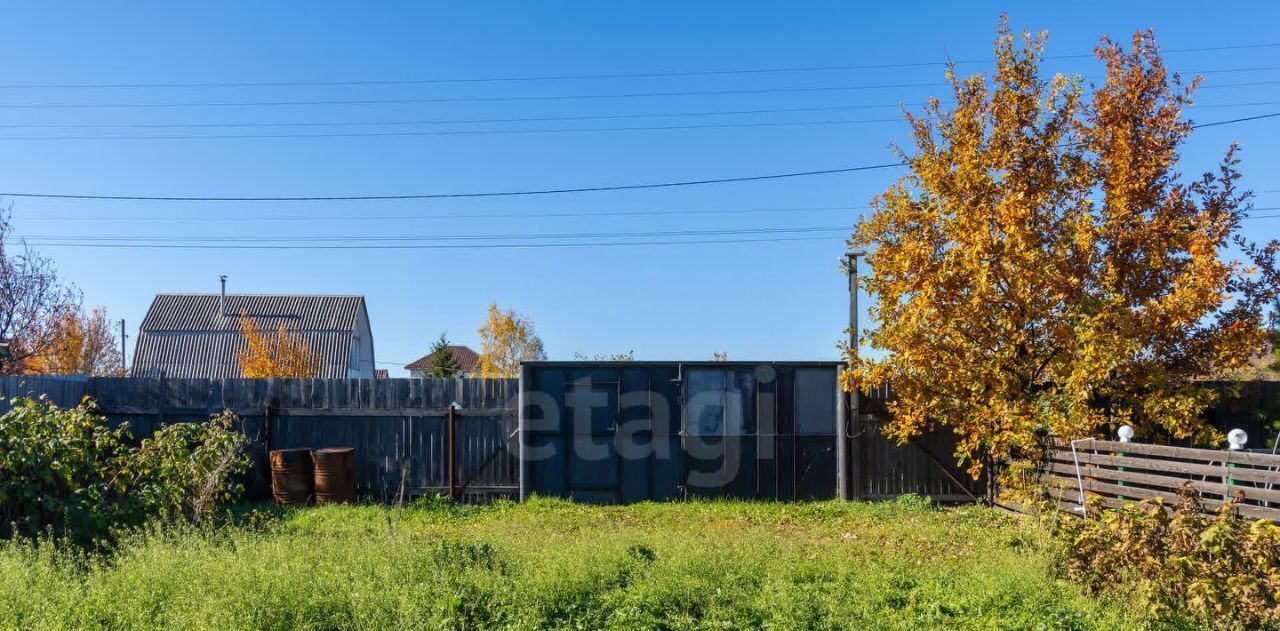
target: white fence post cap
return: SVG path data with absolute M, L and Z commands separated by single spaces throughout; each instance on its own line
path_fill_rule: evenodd
M 1238 450 L 1243 449 L 1248 439 L 1247 433 L 1241 429 L 1237 428 L 1231 430 L 1226 437 L 1229 444 L 1229 449 L 1234 450 Z

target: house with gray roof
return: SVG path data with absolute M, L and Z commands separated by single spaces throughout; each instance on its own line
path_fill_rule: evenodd
M 242 313 L 252 319 L 261 331 L 276 331 L 282 325 L 305 342 L 320 360 L 317 378 L 374 378 L 374 350 L 370 324 L 363 296 L 212 294 L 157 294 L 140 327 L 136 343 L 131 374 L 136 377 L 201 378 L 236 378 L 241 376 L 239 353 L 248 347 L 241 330 L 239 318 Z

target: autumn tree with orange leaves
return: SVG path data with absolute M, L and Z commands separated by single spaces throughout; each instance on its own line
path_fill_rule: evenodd
M 111 322 L 104 307 L 98 307 L 87 313 L 77 306 L 51 317 L 45 326 L 47 341 L 36 354 L 26 358 L 26 372 L 40 374 L 79 374 L 101 376 L 123 376 L 125 371 L 120 347 Z
M 239 318 L 241 332 L 247 343 L 247 347 L 238 353 L 242 376 L 246 378 L 312 378 L 318 373 L 319 360 L 304 340 L 281 324 L 275 332 L 262 332 L 252 318 L 243 312 Z
M 849 246 L 867 250 L 870 272 L 860 283 L 873 299 L 866 343 L 884 353 L 854 360 L 842 378 L 845 388 L 889 384 L 896 395 L 886 434 L 903 441 L 940 426 L 959 436 L 955 454 L 976 478 L 985 465 L 1036 456 L 1044 432 L 1067 439 L 1093 435 L 1112 422 L 1135 425 L 1141 434 L 1204 441 L 1219 437 L 1200 417 L 1215 395 L 1199 381 L 1206 375 L 1243 366 L 1264 345 L 1263 307 L 1280 293 L 1276 241 L 1261 247 L 1244 241 L 1240 229 L 1251 195 L 1238 189 L 1237 150 L 1233 144 L 1213 171 L 1186 179 L 1177 170 L 1179 150 L 1194 128 L 1184 115 L 1197 83 L 1167 72 L 1151 31 L 1137 32 L 1128 51 L 1105 37 L 1095 53 L 1105 67 L 1105 81 L 1085 91 L 1080 78 L 1039 77 L 1046 36 L 1022 34 L 1020 47 L 1003 18 L 995 45 L 996 73 L 960 78 L 948 70 L 955 105 L 946 108 L 934 98 L 919 115 L 907 114 L 914 150 L 897 150 L 909 172 L 873 201 L 873 213 L 858 223 Z
M 78 289 L 60 279 L 52 260 L 31 249 L 24 241 L 15 237 L 9 208 L 0 208 L 0 343 L 5 344 L 5 352 L 0 353 L 0 374 L 17 374 L 30 372 L 33 358 L 46 354 L 56 337 L 53 327 L 60 323 L 69 314 L 79 310 L 81 295 Z
M 481 378 L 499 377 L 506 378 L 518 376 L 519 366 L 522 361 L 541 360 L 547 358 L 542 341 L 536 334 L 532 320 L 512 309 L 501 310 L 495 302 L 488 307 L 486 323 L 477 331 L 481 337 L 481 351 L 478 361 L 477 372 Z

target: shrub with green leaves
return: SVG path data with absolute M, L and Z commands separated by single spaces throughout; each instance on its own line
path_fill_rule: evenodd
M 227 412 L 200 423 L 177 423 L 164 426 L 149 437 L 137 440 L 126 425 L 111 429 L 104 417 L 93 413 L 89 400 L 74 408 L 63 409 L 43 399 L 13 399 L 12 409 L 0 416 L 0 536 L 50 535 L 88 545 L 109 534 L 115 528 L 139 525 L 153 519 L 181 519 L 199 523 L 208 516 L 219 502 L 234 499 L 242 490 L 235 478 L 249 467 L 242 434 L 232 428 L 235 418 Z
M 1103 510 L 1095 497 L 1087 503 L 1085 519 L 1059 515 L 1053 521 L 1064 573 L 1092 593 L 1107 592 L 1142 603 L 1154 618 L 1197 628 L 1280 628 L 1280 527 L 1264 519 L 1251 522 L 1239 516 L 1234 502 L 1226 502 L 1214 516 L 1205 515 L 1199 495 L 1190 488 L 1182 490 L 1180 503 L 1169 512 L 1160 500 L 1145 500 L 1116 510 Z

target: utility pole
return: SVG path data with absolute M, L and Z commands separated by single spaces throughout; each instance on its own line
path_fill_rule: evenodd
M 849 343 L 851 351 L 856 359 L 858 349 L 858 294 L 857 290 L 858 276 L 858 258 L 865 253 L 860 251 L 846 253 L 846 269 L 848 277 L 849 289 Z
M 836 448 L 837 470 L 837 496 L 843 499 L 859 499 L 861 495 L 861 468 L 860 457 L 861 451 L 859 405 L 859 397 L 857 391 L 846 393 L 837 386 L 837 425 Z M 847 342 L 851 359 L 856 359 L 858 352 L 858 258 L 865 253 L 856 251 L 846 253 L 845 270 L 847 275 L 849 296 L 848 337 Z
M 127 364 L 126 341 L 127 339 L 125 319 L 121 318 L 119 322 L 120 330 L 121 356 L 122 368 L 127 376 L 128 373 Z

